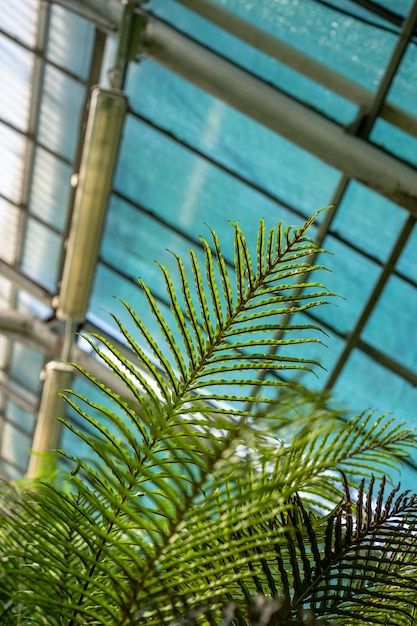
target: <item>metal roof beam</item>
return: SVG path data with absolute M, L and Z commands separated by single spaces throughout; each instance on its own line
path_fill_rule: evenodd
M 99 28 L 107 32 L 116 32 L 120 23 L 123 10 L 123 3 L 119 0 L 47 0 L 52 4 L 57 4 L 77 14 L 94 23 Z
M 14 285 L 15 288 L 20 289 L 31 295 L 44 305 L 51 308 L 52 306 L 52 294 L 46 289 L 25 275 L 18 269 L 6 263 L 4 260 L 0 259 L 0 274 Z
M 415 169 L 405 164 L 364 140 L 346 133 L 342 127 L 289 97 L 264 82 L 182 35 L 172 28 L 150 17 L 143 34 L 142 51 L 156 61 L 255 120 L 352 178 L 367 186 L 407 209 L 417 216 L 417 178 Z
M 59 359 L 62 351 L 63 339 L 61 335 L 53 331 L 46 323 L 31 315 L 13 310 L 0 310 L 0 332 L 24 342 L 28 342 L 39 350 L 45 352 L 49 359 Z M 122 380 L 116 377 L 111 370 L 92 355 L 87 353 L 76 345 L 72 345 L 68 359 L 79 364 L 95 377 L 128 401 L 131 406 L 136 407 L 137 402 L 133 395 L 129 395 L 126 387 Z
M 37 409 L 37 404 L 28 400 L 24 397 L 6 380 L 0 380 L 0 391 L 4 393 L 11 400 L 20 406 L 24 410 L 28 413 L 34 414 Z
M 368 109 L 374 96 L 372 92 L 294 47 L 282 41 L 222 6 L 215 4 L 209 0 L 176 0 L 182 5 L 243 41 L 294 70 L 342 97 L 356 104 L 361 108 Z M 385 101 L 382 107 L 380 114 L 382 118 L 404 131 L 417 137 L 417 118 L 406 111 Z
M 369 11 L 387 21 L 397 26 L 401 26 L 403 19 L 401 15 L 391 10 L 372 0 L 350 0 L 355 4 Z
M 3 310 L 0 310 L 0 332 L 21 341 L 26 341 L 32 344 L 39 350 L 45 353 L 52 358 L 58 356 L 62 347 L 62 340 L 61 336 L 53 331 L 43 322 L 34 316 L 15 310 Z
M 281 41 L 264 30 L 241 18 L 235 13 L 209 0 L 176 0 L 177 2 L 238 38 L 303 75 L 333 92 L 363 108 L 367 108 L 373 97 L 373 93 L 322 63 L 316 60 L 294 47 Z M 110 32 L 116 32 L 120 27 L 123 11 L 123 5 L 117 0 L 49 0 L 83 16 L 91 21 L 104 30 Z M 380 114 L 382 118 L 404 131 L 417 137 L 417 118 L 401 108 L 386 102 L 383 106 Z M 145 4 L 145 0 L 137 0 L 138 4 Z M 401 23 L 399 18 L 396 23 Z
M 409 44 L 410 38 L 416 26 L 417 14 L 417 1 L 415 0 L 407 16 L 404 20 L 403 25 L 395 46 L 381 80 L 378 86 L 377 91 L 373 99 L 370 110 L 367 115 L 367 119 L 364 126 L 361 130 L 363 136 L 368 135 L 373 125 L 383 106 L 386 97 Z

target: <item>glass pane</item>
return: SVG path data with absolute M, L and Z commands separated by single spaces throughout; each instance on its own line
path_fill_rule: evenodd
M 0 476 L 9 480 L 17 480 L 21 479 L 26 469 L 26 467 L 24 471 L 18 469 L 4 460 L 0 458 Z
M 399 158 L 409 162 L 410 164 L 417 165 L 417 138 L 412 136 L 382 119 L 378 119 L 371 133 L 370 137 L 373 142 Z
M 33 348 L 28 345 L 18 341 L 13 341 L 9 368 L 11 374 L 16 380 L 36 393 L 40 387 L 40 373 L 44 363 L 44 355 L 39 351 Z
M 364 340 L 375 346 L 403 365 L 417 372 L 417 354 L 416 350 L 417 340 L 417 327 L 416 323 L 417 313 L 417 289 L 395 276 L 392 276 L 386 286 L 370 319 L 364 330 L 363 335 Z
M 165 69 L 147 61 L 133 71 L 131 80 L 128 84 L 128 93 L 133 108 L 173 135 L 183 140 L 255 185 L 259 189 L 271 194 L 281 202 L 290 204 L 306 215 L 328 203 L 339 177 L 338 172 L 310 154 Z M 141 159 L 144 151 L 148 162 L 150 153 L 158 165 L 168 150 L 172 154 L 170 169 L 175 167 L 178 160 L 190 160 L 190 156 L 180 156 L 188 153 L 180 145 L 175 146 L 173 139 L 164 137 L 145 124 L 128 117 L 121 157 L 130 169 L 133 159 Z M 205 173 L 201 170 L 197 178 L 203 179 Z M 202 166 L 198 169 L 209 169 L 209 165 Z
M 10 301 L 12 290 L 12 285 L 10 281 L 5 278 L 0 274 L 0 306 L 4 308 L 10 308 Z
M 62 238 L 34 220 L 29 218 L 27 224 L 22 257 L 21 266 L 25 273 L 42 285 L 54 292 L 56 288 L 59 261 L 62 245 Z
M 27 131 L 30 100 L 31 94 L 31 83 L 33 63 L 33 55 L 22 47 L 0 35 L 0 62 L 2 86 L 2 96 L 0 100 L 0 117 L 23 131 Z
M 380 414 L 390 412 L 396 417 L 414 424 L 417 422 L 415 409 L 417 401 L 417 389 L 405 380 L 382 366 L 359 350 L 354 350 L 341 376 L 338 380 L 335 389 L 339 397 L 349 409 L 355 412 L 361 412 L 367 407 L 376 411 Z
M 115 187 L 122 195 L 140 203 L 146 210 L 162 217 L 165 222 L 193 237 L 206 231 L 206 224 L 220 232 L 228 227 L 228 221 L 241 220 L 244 230 L 251 232 L 262 216 L 275 223 L 287 217 L 290 223 L 302 223 L 302 218 L 293 216 L 285 209 L 262 194 L 199 157 L 145 125 L 129 117 L 127 122 L 119 166 L 116 174 Z M 317 207 L 324 205 L 328 199 L 326 192 L 326 168 L 321 169 L 318 161 L 285 142 L 282 146 L 283 161 L 272 180 L 282 185 L 282 192 L 299 205 L 304 205 L 309 215 L 314 202 L 314 176 L 316 175 L 316 190 L 323 200 Z M 297 168 L 305 167 L 305 177 L 300 179 L 293 168 L 298 158 Z M 319 177 L 322 184 L 317 184 Z M 321 172 L 325 178 L 320 178 Z
M 406 212 L 398 206 L 364 186 L 354 181 L 351 181 L 333 220 L 331 230 L 342 237 L 347 242 L 382 261 L 386 260 L 406 219 Z
M 163 290 L 164 281 L 155 261 L 168 265 L 172 265 L 173 257 L 167 250 L 183 253 L 188 256 L 187 250 L 191 242 L 175 230 L 171 229 L 153 217 L 143 212 L 117 197 L 112 195 L 101 252 L 102 258 L 116 269 L 136 281 L 139 276 L 151 284 L 153 289 L 159 291 Z M 208 230 L 204 235 L 209 236 Z M 195 241 L 196 246 L 200 244 Z
M 10 264 L 14 264 L 16 260 L 16 249 L 18 238 L 19 222 L 20 210 L 0 197 L 0 258 Z
M 115 296 L 128 302 L 136 311 L 140 311 L 140 316 L 149 331 L 154 336 L 160 336 L 159 327 L 154 321 L 139 285 L 129 281 L 103 265 L 99 264 L 97 269 L 93 291 L 89 306 L 88 319 L 125 343 L 109 313 L 112 312 L 121 318 L 133 336 L 137 337 L 137 331 L 133 326 L 124 310 L 123 306 L 116 300 Z M 169 314 L 169 310 L 161 303 L 162 314 Z
M 344 341 L 336 334 L 327 328 L 323 334 L 318 331 L 309 331 L 291 332 L 288 336 L 288 338 L 296 339 L 310 337 L 314 338 L 320 341 L 321 343 L 316 342 L 306 343 L 301 346 L 299 345 L 285 347 L 283 354 L 296 357 L 307 358 L 317 361 L 320 365 L 313 367 L 314 373 L 306 372 L 290 372 L 281 376 L 286 380 L 296 380 L 311 389 L 323 389 L 329 374 L 335 365 L 337 360 L 341 353 L 344 346 Z M 320 327 L 323 325 L 319 322 L 313 314 L 298 313 L 293 315 L 290 321 L 291 324 L 314 324 Z
M 340 12 L 335 8 L 330 7 L 328 3 L 320 3 L 309 0 L 299 0 L 295 2 L 243 2 L 239 0 L 215 0 L 215 3 L 235 13 L 244 19 L 320 61 L 368 88 L 375 89 L 395 43 L 395 36 L 390 32 L 385 31 Z M 167 11 L 164 0 L 153 0 L 151 6 L 153 10 L 162 13 Z M 368 12 L 367 16 L 373 18 L 372 22 L 378 24 L 382 21 Z M 184 21 L 183 13 L 178 11 L 175 18 L 181 28 L 179 14 Z M 359 10 L 355 8 L 354 14 L 359 15 Z
M 331 255 L 326 254 L 320 255 L 318 262 L 324 265 L 331 272 L 320 272 L 315 278 L 340 297 L 330 299 L 330 304 L 316 309 L 315 315 L 341 333 L 346 333 L 354 327 L 377 280 L 380 269 L 377 265 L 362 255 L 354 251 L 346 245 L 329 235 L 325 240 L 324 247 Z
M 85 98 L 85 88 L 76 81 L 67 76 L 57 69 L 47 65 L 45 73 L 39 124 L 39 140 L 50 149 L 71 161 L 73 160 L 76 146 L 80 114 Z
M 415 225 L 413 231 L 409 238 L 407 243 L 401 255 L 397 264 L 397 269 L 411 279 L 417 284 L 417 258 L 416 254 L 417 246 L 417 229 Z
M 31 212 L 61 231 L 64 229 L 67 218 L 67 213 L 70 191 L 70 180 L 72 172 L 71 167 L 61 161 L 43 149 L 39 147 L 36 150 L 33 180 L 31 190 L 29 209 Z
M 28 387 L 23 384 L 18 382 L 10 377 L 9 384 L 10 388 L 14 391 L 19 394 L 19 396 L 26 400 L 34 406 L 37 404 L 38 399 L 37 395 L 37 391 L 30 390 Z M 12 343 L 15 340 L 11 340 Z
M 1 165 L 0 172 L 0 193 L 4 196 L 17 204 L 20 202 L 23 173 L 23 169 L 26 141 L 24 137 L 0 122 L 0 161 Z
M 88 76 L 94 35 L 94 25 L 76 14 L 63 8 L 56 4 L 51 5 L 51 11 L 49 35 L 47 49 L 47 57 L 52 61 L 58 65 L 68 69 L 85 80 Z
M 243 68 L 256 76 L 321 111 L 342 123 L 352 122 L 359 107 L 338 96 L 285 65 L 218 27 L 182 6 L 172 3 L 155 2 L 151 4 L 154 11 L 177 27 L 183 32 L 189 34 L 200 42 L 229 59 L 239 67 Z
M 35 414 L 29 413 L 16 403 L 10 399 L 6 401 L 4 413 L 8 421 L 25 430 L 28 435 L 32 435 L 34 430 L 35 422 Z
M 25 312 L 35 316 L 41 319 L 47 319 L 53 314 L 53 310 L 49 307 L 46 306 L 35 298 L 26 292 L 21 290 L 17 291 L 17 310 Z
M 335 387 L 336 397 L 354 413 L 360 414 L 366 407 L 376 411 L 377 416 L 387 413 L 392 413 L 392 417 L 409 422 L 416 425 L 417 389 L 405 380 L 380 365 L 357 349 L 352 354 Z M 392 476 L 394 483 L 401 479 L 401 490 L 408 489 L 415 491 L 416 474 L 414 470 L 405 466 L 400 475 Z M 415 464 L 415 458 L 410 460 Z
M 15 36 L 28 45 L 33 46 L 35 43 L 37 20 L 37 14 L 39 6 L 39 0 L 8 0 L 0 0 L 0 12 L 2 24 L 2 28 L 9 33 Z
M 417 68 L 417 49 L 416 45 L 410 44 L 405 53 L 398 71 L 393 81 L 388 94 L 388 99 L 402 108 L 405 109 L 414 115 L 417 115 L 417 86 L 415 80 L 409 79 L 416 76 Z
M 17 466 L 16 470 L 20 468 L 23 474 L 26 470 L 29 458 L 29 454 L 32 441 L 30 436 L 25 434 L 18 430 L 12 425 L 8 423 L 4 423 L 2 430 L 1 445 L 1 455 L 6 462 L 10 462 Z

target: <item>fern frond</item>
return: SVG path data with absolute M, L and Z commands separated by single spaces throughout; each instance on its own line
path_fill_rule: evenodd
M 78 420 L 65 422 L 83 450 L 62 453 L 73 469 L 61 484 L 39 484 L 0 495 L 0 537 L 9 548 L 0 555 L 8 581 L 0 591 L 0 615 L 14 624 L 131 626 L 136 623 L 159 626 L 189 619 L 215 625 L 221 622 L 248 626 L 248 615 L 271 615 L 277 624 L 304 623 L 303 610 L 311 611 L 322 619 L 374 619 L 379 603 L 384 617 L 395 607 L 404 621 L 417 611 L 415 575 L 417 503 L 414 496 L 387 494 L 382 470 L 398 463 L 417 442 L 413 431 L 368 412 L 349 421 L 311 394 L 306 397 L 297 386 L 294 390 L 277 375 L 290 370 L 312 370 L 320 364 L 302 354 L 303 343 L 320 342 L 317 325 L 292 323 L 291 314 L 324 304 L 330 295 L 324 286 L 308 277 L 322 267 L 308 264 L 315 247 L 306 234 L 315 216 L 299 229 L 286 229 L 280 224 L 268 231 L 261 220 L 254 254 L 238 224 L 234 225 L 234 266 L 225 260 L 216 234 L 211 231 L 212 242 L 202 240 L 203 260 L 190 250 L 191 283 L 187 281 L 186 262 L 174 254 L 177 277 L 160 264 L 169 303 L 167 316 L 149 286 L 139 282 L 160 335 L 152 334 L 129 304 L 121 302 L 134 330 L 130 333 L 121 319 L 113 318 L 137 361 L 131 362 L 106 340 L 94 334 L 87 338 L 96 354 L 125 385 L 127 394 L 123 398 L 80 367 L 95 393 L 65 392 L 68 403 Z M 260 371 L 269 374 L 258 381 L 259 397 L 252 390 Z
M 328 519 L 321 539 L 321 524 L 315 529 L 299 499 L 298 506 L 302 511 L 304 524 L 308 525 L 309 542 L 315 543 L 314 576 L 306 576 L 302 586 L 297 588 L 292 599 L 293 605 L 309 603 L 313 599 L 316 614 L 350 620 L 353 614 L 360 617 L 362 605 L 363 614 L 370 617 L 372 604 L 380 622 L 389 618 L 391 624 L 412 623 L 410 617 L 417 607 L 417 584 L 415 579 L 417 550 L 417 496 L 408 497 L 407 492 L 397 496 L 398 488 L 390 492 L 384 506 L 385 479 L 382 479 L 375 502 L 373 479 L 365 492 L 365 482 L 360 485 L 356 501 L 352 500 L 347 481 L 344 481 L 345 499 Z
M 151 336 L 133 310 L 125 305 L 143 340 L 136 340 L 130 337 L 118 319 L 117 324 L 139 358 L 140 367 L 153 376 L 172 414 L 186 413 L 186 406 L 190 399 L 190 393 L 198 395 L 204 392 L 205 387 L 217 386 L 216 402 L 238 403 L 241 407 L 251 399 L 253 386 L 260 370 L 277 371 L 287 368 L 312 371 L 317 365 L 315 361 L 285 354 L 285 346 L 319 341 L 313 334 L 318 326 L 288 323 L 288 315 L 325 304 L 331 295 L 321 283 L 304 281 L 301 290 L 296 288 L 300 270 L 305 274 L 318 271 L 323 266 L 309 266 L 308 259 L 315 249 L 313 242 L 304 235 L 314 218 L 301 228 L 284 230 L 280 223 L 266 234 L 264 222 L 260 224 L 254 262 L 247 242 L 238 224 L 234 224 L 235 254 L 235 271 L 232 275 L 223 256 L 217 235 L 211 230 L 214 253 L 206 239 L 201 239 L 204 253 L 205 271 L 201 266 L 194 251 L 190 251 L 190 264 L 194 279 L 193 292 L 186 278 L 184 262 L 175 254 L 181 289 L 176 289 L 174 280 L 166 267 L 159 266 L 165 281 L 172 319 L 165 318 L 149 288 L 141 282 L 148 304 L 161 333 L 161 341 Z M 137 374 L 143 392 L 156 398 L 151 388 Z M 272 346 L 280 350 L 279 357 L 267 357 L 267 349 Z M 306 337 L 291 342 L 291 332 L 306 332 Z M 244 347 L 230 340 L 243 333 L 246 341 Z M 139 344 L 148 344 L 152 356 L 148 356 Z M 238 376 L 239 372 L 249 372 L 253 379 L 249 385 L 247 375 Z M 233 362 L 227 355 L 228 346 L 236 356 Z M 269 401 L 261 393 L 257 402 Z M 223 375 L 229 372 L 234 374 L 230 380 Z M 278 330 L 282 336 L 281 340 L 275 339 Z M 272 389 L 276 384 L 268 377 Z M 193 302 L 198 302 L 199 315 Z M 162 341 L 169 351 L 164 353 Z M 233 386 L 233 394 L 227 388 Z

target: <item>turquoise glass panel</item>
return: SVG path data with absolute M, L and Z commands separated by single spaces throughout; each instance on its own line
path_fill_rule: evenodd
M 42 224 L 32 219 L 28 217 L 21 264 L 22 270 L 30 277 L 53 292 L 56 291 L 56 286 L 58 275 L 60 257 L 62 245 L 62 238 Z
M 417 89 L 416 80 L 409 79 L 417 74 L 417 49 L 416 45 L 410 44 L 407 48 L 398 70 L 394 78 L 388 93 L 388 97 L 389 101 L 406 110 L 417 116 Z
M 82 376 L 76 376 L 73 381 L 72 388 L 74 391 L 95 404 L 106 407 L 110 411 L 114 412 L 127 420 L 126 416 L 121 410 L 106 394 L 102 394 L 98 388 Z M 120 433 L 112 422 L 102 413 L 87 405 L 83 400 L 73 398 L 80 408 L 86 412 L 115 435 L 120 437 Z M 67 404 L 65 417 L 78 426 L 82 426 L 83 430 L 90 433 L 95 432 L 94 427 L 81 416 L 77 412 L 73 407 Z M 77 454 L 80 454 L 79 446 L 83 446 L 83 442 L 75 437 L 64 427 L 61 432 L 61 436 L 64 440 L 67 439 L 73 443 L 77 442 Z M 88 452 L 88 447 L 84 449 Z M 74 454 L 74 447 L 72 451 Z
M 402 365 L 417 372 L 417 354 L 416 350 L 417 340 L 417 292 L 416 288 L 397 277 L 392 276 L 385 287 L 376 307 L 363 332 L 363 339 L 373 345 L 378 347 Z
M 35 155 L 34 172 L 30 198 L 29 208 L 30 212 L 39 217 L 42 221 L 46 222 L 58 230 L 62 231 L 66 224 L 68 207 L 70 192 L 70 180 L 72 172 L 72 168 L 64 162 L 55 157 L 41 147 L 37 147 Z
M 23 382 L 18 382 L 14 379 L 10 378 L 9 383 L 10 389 L 18 394 L 22 398 L 26 400 L 34 407 L 37 405 L 39 399 L 37 395 L 38 389 L 35 390 L 30 388 Z M 22 345 L 28 345 L 27 343 Z
M 282 378 L 286 380 L 296 380 L 311 389 L 319 390 L 324 388 L 329 373 L 333 368 L 344 347 L 344 342 L 336 333 L 325 327 L 317 317 L 320 308 L 311 310 L 312 314 L 298 313 L 292 316 L 290 324 L 312 324 L 321 328 L 324 333 L 317 330 L 303 331 L 296 331 L 288 333 L 287 338 L 300 339 L 310 337 L 319 341 L 315 342 L 305 343 L 301 345 L 287 346 L 281 349 L 282 354 L 302 358 L 306 358 L 317 361 L 318 365 L 312 366 L 313 372 L 291 371 L 287 373 L 282 372 Z M 323 280 L 326 281 L 326 275 Z
M 169 132 L 232 170 L 245 179 L 272 194 L 282 203 L 287 203 L 307 215 L 329 203 L 339 176 L 338 172 L 310 154 L 189 83 L 149 61 L 135 67 L 127 88 L 132 107 Z M 122 149 L 122 161 L 127 161 L 127 167 L 132 167 L 134 156 L 140 159 L 140 145 L 152 155 L 156 169 L 159 165 L 156 139 L 147 139 L 156 135 L 155 131 L 129 119 Z M 178 145 L 176 159 L 182 159 L 183 150 Z M 159 152 L 167 150 L 159 146 Z
M 39 141 L 51 150 L 70 161 L 74 158 L 78 133 L 76 131 L 79 125 L 81 110 L 85 100 L 85 87 L 59 70 L 47 64 L 45 71 L 39 122 Z
M 321 307 L 315 311 L 317 317 L 332 326 L 337 332 L 346 333 L 354 328 L 378 278 L 380 269 L 375 263 L 353 250 L 347 245 L 328 235 L 324 242 L 324 248 L 332 254 L 320 255 L 318 261 L 331 271 L 319 274 L 316 278 L 325 284 L 327 288 L 338 296 L 330 299 L 330 304 Z
M 28 435 L 32 435 L 34 430 L 35 422 L 35 416 L 33 413 L 29 413 L 16 403 L 10 399 L 5 402 L 5 415 L 9 421 L 21 429 L 25 430 Z
M 44 363 L 45 357 L 41 352 L 24 343 L 17 341 L 13 341 L 9 368 L 13 378 L 31 391 L 36 392 L 40 389 L 40 373 Z
M 87 79 L 89 71 L 94 35 L 94 25 L 73 12 L 66 9 L 56 4 L 52 4 L 51 8 L 50 23 L 48 41 L 46 54 L 48 59 L 60 66 L 67 69 L 81 77 L 83 79 Z
M 62 430 L 60 443 L 59 445 L 61 449 L 77 458 L 86 459 L 91 458 L 91 451 L 87 444 L 73 433 L 69 429 L 64 427 Z M 83 424 L 84 428 L 86 426 Z
M 295 2 L 271 2 L 267 0 L 256 2 L 243 2 L 239 0 L 214 0 L 218 4 L 235 13 L 240 17 L 261 28 L 278 38 L 297 48 L 335 70 L 370 89 L 375 89 L 395 43 L 394 33 L 384 31 L 337 11 L 324 3 L 317 3 L 310 0 L 299 0 Z M 151 6 L 158 6 L 159 11 L 166 3 L 162 0 L 154 1 Z M 381 22 L 374 15 L 367 13 L 374 23 Z M 355 6 L 356 15 L 359 12 Z
M 137 337 L 137 333 L 123 307 L 118 300 L 122 299 L 128 302 L 133 309 L 137 312 L 153 336 L 159 336 L 160 331 L 151 314 L 145 297 L 138 284 L 121 276 L 113 270 L 100 263 L 97 268 L 94 284 L 87 317 L 89 320 L 120 340 L 126 343 L 109 313 L 117 314 L 132 334 Z M 163 315 L 169 315 L 169 310 L 163 303 L 159 302 Z
M 91 451 L 88 445 L 82 439 L 78 437 L 70 430 L 64 426 L 62 427 L 59 447 L 69 454 L 85 459 L 91 458 Z M 87 381 L 78 376 L 73 379 L 72 389 L 92 401 L 99 404 L 103 404 L 109 408 L 115 409 L 110 403 L 105 401 L 105 397 L 91 384 Z M 90 424 L 86 421 L 69 405 L 67 405 L 65 417 L 78 428 L 80 428 L 90 433 L 94 430 Z M 74 398 L 81 408 L 94 418 L 98 419 L 103 425 L 107 419 L 101 414 L 86 405 L 80 400 Z
M 242 220 L 242 226 L 250 229 L 263 216 L 275 221 L 288 218 L 288 213 L 282 206 L 223 171 L 147 125 L 130 116 L 127 121 L 121 152 L 121 159 L 115 179 L 115 189 L 149 209 L 163 215 L 174 225 L 193 234 L 200 232 L 205 223 L 215 228 L 226 225 L 227 220 Z M 274 186 L 281 200 L 293 205 L 307 215 L 327 204 L 338 174 L 307 153 L 269 132 L 268 137 L 274 141 L 264 144 L 264 163 L 261 158 L 257 168 L 252 170 L 254 176 L 271 179 L 270 186 Z M 249 139 L 251 129 L 253 145 L 260 154 L 263 137 L 261 127 L 254 128 L 250 126 L 245 128 Z M 241 145 L 242 152 L 236 149 L 233 157 L 237 162 L 241 171 L 245 169 L 245 157 L 239 158 L 239 154 L 246 154 Z M 274 165 L 267 173 L 263 169 L 264 165 L 273 165 L 267 154 L 274 154 Z M 220 105 L 219 115 L 223 106 L 213 100 L 213 113 Z M 290 217 L 289 223 L 303 222 L 299 217 Z M 226 124 L 224 131 L 233 134 L 233 128 Z
M 359 350 L 355 350 L 348 361 L 345 369 L 335 385 L 335 391 L 349 409 L 355 412 L 359 412 L 366 409 L 376 410 L 379 414 L 389 412 L 401 419 L 416 423 L 416 414 L 415 410 L 417 399 L 417 389 L 405 380 L 387 369 Z
M 247 70 L 259 78 L 317 109 L 341 123 L 348 123 L 352 121 L 357 111 L 358 107 L 347 100 L 338 96 L 280 62 L 249 45 L 194 13 L 174 3 L 152 2 L 151 9 L 178 28 L 184 33 L 192 36 L 212 50 L 225 57 L 241 68 Z
M 336 397 L 353 413 L 360 413 L 366 409 L 376 410 L 376 415 L 391 413 L 391 416 L 416 426 L 417 389 L 408 382 L 380 365 L 359 350 L 355 350 L 350 357 L 342 374 L 338 380 L 335 389 Z M 396 481 L 400 479 L 403 489 L 410 488 L 415 492 L 415 470 L 405 467 L 400 476 L 396 477 Z M 415 465 L 417 460 L 414 454 L 413 461 Z
M 380 146 L 388 152 L 415 166 L 417 165 L 417 138 L 409 134 L 390 124 L 379 117 L 374 127 L 370 136 L 372 141 L 376 144 Z
M 2 427 L 0 448 L 2 458 L 7 462 L 14 465 L 23 474 L 26 470 L 29 458 L 31 443 L 31 437 L 17 429 L 12 424 L 5 422 Z
M 417 287 L 417 253 L 416 255 L 417 247 L 417 229 L 415 225 L 412 233 L 398 261 L 397 266 L 397 270 L 403 273 L 407 277 L 411 279 Z
M 362 250 L 382 262 L 386 261 L 406 218 L 406 211 L 375 192 L 355 181 L 351 181 L 341 203 L 336 212 L 331 227 L 332 232 L 342 237 L 344 241 Z
M 152 313 L 146 298 L 141 289 L 137 284 L 115 273 L 112 269 L 100 264 L 97 269 L 94 286 L 87 318 L 91 321 L 122 342 L 126 342 L 115 323 L 111 318 L 110 312 L 114 313 L 121 321 L 131 335 L 152 359 L 155 356 L 140 334 L 121 303 L 114 299 L 114 295 L 128 302 L 144 324 L 147 330 L 156 341 L 173 366 L 173 357 L 157 321 Z M 153 291 L 153 284 L 148 284 L 154 296 L 161 315 L 168 324 L 174 337 L 178 344 L 182 343 L 177 327 L 164 294 Z M 182 295 L 178 294 L 180 301 Z
M 169 250 L 180 253 L 188 266 L 188 248 L 191 244 L 193 249 L 200 248 L 200 243 L 197 239 L 192 242 L 176 230 L 168 228 L 153 216 L 143 212 L 117 197 L 112 195 L 101 251 L 102 258 L 116 270 L 131 278 L 135 281 L 140 277 L 152 286 L 153 290 L 160 293 L 164 288 L 164 281 L 160 270 L 157 265 L 156 261 L 172 268 L 175 261 Z M 202 230 L 207 239 L 211 236 L 207 228 Z M 233 229 L 230 227 L 230 236 Z
M 186 233 L 189 229 L 181 230 L 166 223 L 165 215 L 159 218 L 113 195 L 111 199 L 101 251 L 101 257 L 116 270 L 136 281 L 139 276 L 151 284 L 153 289 L 158 292 L 162 289 L 164 284 L 161 273 L 157 266 L 156 261 L 172 269 L 175 264 L 173 253 L 178 254 L 183 260 L 186 268 L 190 271 L 189 256 L 188 250 L 191 246 L 200 262 L 204 262 L 199 234 L 211 244 L 212 238 L 208 224 L 202 224 L 199 231 Z M 218 220 L 218 234 L 221 248 L 230 267 L 234 262 L 233 246 L 234 230 L 227 220 Z M 240 225 L 254 256 L 256 251 L 256 239 L 260 221 L 255 218 L 248 220 L 243 216 Z M 266 226 L 275 226 L 276 222 L 267 219 Z

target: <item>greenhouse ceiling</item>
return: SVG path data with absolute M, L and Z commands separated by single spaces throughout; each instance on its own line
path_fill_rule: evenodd
M 0 45 L 2 84 L 0 111 L 0 473 L 7 478 L 20 478 L 27 472 L 32 448 L 75 447 L 70 431 L 52 428 L 50 418 L 65 411 L 55 391 L 70 385 L 91 398 L 94 390 L 61 361 L 76 360 L 110 386 L 119 384 L 104 364 L 99 363 L 79 333 L 92 330 L 112 339 L 128 359 L 132 357 L 108 314 L 118 309 L 116 298 L 124 298 L 142 312 L 137 277 L 150 284 L 163 312 L 166 301 L 163 284 L 154 261 L 170 264 L 168 249 L 185 256 L 209 226 L 217 231 L 231 257 L 229 221 L 238 221 L 249 239 L 263 216 L 268 223 L 300 224 L 319 208 L 332 204 L 336 207 L 321 214 L 313 233 L 318 243 L 332 254 L 323 261 L 331 270 L 325 284 L 343 298 L 315 313 L 297 313 L 301 323 L 312 320 L 325 328 L 327 349 L 311 346 L 312 353 L 326 368 L 301 381 L 316 390 L 331 390 L 352 413 L 371 407 L 417 423 L 417 228 L 417 0 L 151 0 L 147 2 L 108 0 L 0 0 Z M 403 481 L 412 483 L 417 466 L 410 462 Z

